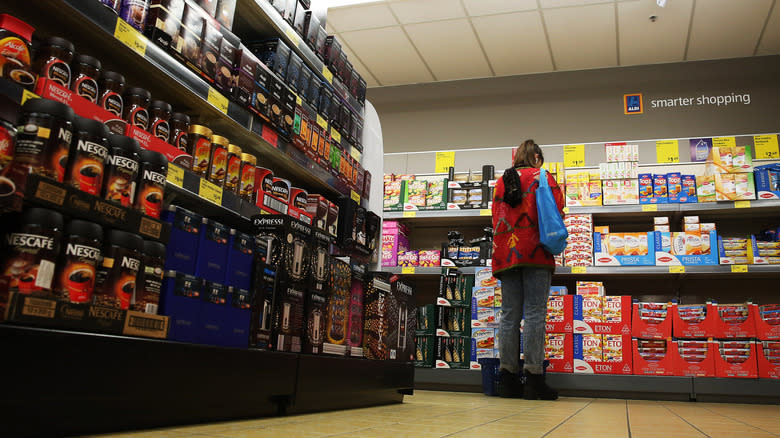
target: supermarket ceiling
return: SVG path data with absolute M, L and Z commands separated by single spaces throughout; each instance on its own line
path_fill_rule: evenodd
M 327 9 L 327 32 L 337 36 L 354 67 L 364 76 L 371 87 L 597 68 L 780 54 L 780 0 L 667 0 L 664 8 L 659 7 L 654 0 L 370 0 L 365 3 Z

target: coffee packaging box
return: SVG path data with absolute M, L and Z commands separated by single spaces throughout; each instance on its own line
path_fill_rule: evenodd
M 227 264 L 229 229 L 224 225 L 211 219 L 203 218 L 200 230 L 200 238 L 197 255 L 195 275 L 209 281 L 216 282 L 220 282 L 224 281 L 227 270 Z

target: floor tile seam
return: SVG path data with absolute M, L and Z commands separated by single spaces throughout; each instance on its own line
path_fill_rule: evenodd
M 587 404 L 565 419 L 560 423 L 545 433 L 541 438 L 543 438 L 547 436 L 555 430 L 557 429 L 580 413 L 583 410 L 592 404 L 595 400 L 596 399 L 591 399 Z
M 711 438 L 713 438 L 711 436 L 703 431 L 683 417 L 670 409 L 670 408 L 666 406 L 661 402 L 658 403 L 660 404 L 671 413 L 676 416 L 706 437 Z
M 542 408 L 542 406 L 533 406 L 529 408 L 510 415 L 493 420 L 480 424 L 465 428 L 466 429 L 459 430 L 449 434 L 443 435 L 442 438 L 447 437 L 463 432 L 487 425 L 491 423 L 494 423 L 503 419 L 526 413 L 534 410 Z
M 625 400 L 626 423 L 628 435 L 628 438 L 632 438 L 631 425 L 629 411 L 629 407 L 628 400 Z
M 776 437 L 780 436 L 772 432 L 765 430 L 762 428 L 732 417 L 728 415 L 722 414 L 712 410 L 707 407 L 701 407 L 704 409 L 716 415 L 718 415 L 748 426 L 769 434 Z

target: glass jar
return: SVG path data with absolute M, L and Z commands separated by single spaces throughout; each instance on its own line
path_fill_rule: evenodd
M 75 116 L 73 124 L 74 139 L 71 143 L 71 149 L 69 155 L 69 163 L 65 182 L 79 190 L 93 195 L 100 196 L 108 153 L 108 141 L 109 131 L 103 123 L 95 120 Z
M 38 77 L 50 80 L 66 88 L 70 88 L 71 74 L 70 64 L 73 59 L 74 51 L 74 47 L 72 43 L 60 37 L 50 37 L 41 45 L 37 52 L 36 58 L 33 67 L 33 71 L 38 74 Z
M 150 119 L 150 128 L 149 130 L 152 135 L 166 142 L 169 142 L 170 132 L 170 127 L 169 120 L 171 116 L 171 105 L 161 100 L 155 100 L 151 102 L 149 109 Z
M 98 103 L 102 108 L 119 117 L 122 117 L 123 111 L 123 102 L 122 93 L 124 92 L 125 82 L 124 76 L 116 72 L 110 71 L 103 71 L 99 85 L 100 93 L 100 97 Z
M 247 153 L 242 153 L 241 156 L 240 183 L 239 190 L 239 196 L 244 200 L 251 203 L 253 200 L 255 189 L 255 177 L 257 160 L 255 156 Z
M 22 107 L 23 115 L 19 125 L 14 159 L 11 165 L 10 173 L 17 182 L 26 181 L 26 174 L 34 173 L 54 179 L 60 182 L 64 181 L 72 138 L 74 112 L 69 106 L 49 99 L 40 98 L 28 100 Z
M 96 104 L 99 98 L 97 81 L 102 67 L 99 60 L 91 56 L 83 54 L 79 54 L 74 57 L 71 67 L 73 78 L 70 89 L 80 96 Z
M 205 177 L 208 170 L 211 151 L 211 141 L 212 131 L 207 127 L 200 125 L 190 125 L 189 129 L 188 142 L 189 152 L 193 157 L 193 172 L 201 177 Z
M 145 131 L 148 131 L 149 121 L 149 116 L 148 109 L 151 98 L 150 92 L 140 87 L 131 87 L 126 90 L 124 94 L 124 105 L 123 117 L 126 122 Z
M 171 133 L 169 137 L 169 143 L 181 150 L 189 153 L 188 142 L 188 134 L 190 123 L 190 117 L 182 113 L 175 112 L 171 115 L 170 124 Z
M 227 165 L 227 171 L 225 181 L 225 189 L 237 194 L 239 193 L 241 160 L 242 150 L 240 147 L 232 144 L 228 146 Z
M 133 206 L 143 214 L 159 220 L 162 208 L 163 198 L 167 176 L 168 162 L 165 156 L 161 153 L 149 150 L 142 149 L 139 154 L 140 162 L 138 192 Z
M 0 14 L 0 53 L 4 60 L 2 67 L 2 77 L 13 81 L 26 88 L 32 88 L 35 78 L 30 71 L 31 69 L 31 59 L 30 55 L 31 39 L 34 29 L 32 26 L 17 18 L 7 14 Z
M 211 182 L 221 187 L 224 185 L 225 178 L 227 170 L 227 160 L 229 141 L 227 138 L 217 135 L 212 135 L 211 144 L 210 162 L 209 169 L 207 173 L 207 179 Z
M 139 235 L 114 229 L 106 233 L 103 249 L 103 260 L 97 270 L 94 294 L 94 304 L 123 309 L 128 309 L 136 289 L 138 274 L 141 268 L 141 260 L 144 249 L 143 239 Z
M 73 303 L 88 303 L 92 300 L 97 269 L 100 260 L 103 236 L 103 228 L 98 224 L 82 220 L 75 219 L 66 224 L 63 245 L 64 250 L 59 261 L 54 291 L 55 297 Z

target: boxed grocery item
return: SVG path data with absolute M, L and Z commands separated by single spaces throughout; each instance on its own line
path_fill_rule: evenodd
M 409 247 L 408 237 L 402 232 L 403 228 L 383 228 L 382 235 L 382 267 L 389 267 L 398 266 L 398 256 L 399 252 L 408 251 Z
M 780 163 L 774 163 L 755 167 L 754 176 L 757 194 L 757 199 L 780 199 Z
M 657 199 L 654 197 L 653 184 L 653 175 L 648 173 L 638 174 L 639 200 L 641 204 L 648 204 L 657 203 Z
M 435 267 L 440 265 L 440 250 L 419 250 L 418 253 L 418 266 L 423 267 Z
M 603 282 L 583 281 L 578 281 L 576 284 L 576 294 L 583 296 L 604 296 L 605 292 Z
M 716 200 L 715 175 L 702 175 L 700 176 L 696 176 L 696 190 L 698 202 L 715 202 Z
M 687 232 L 667 232 L 655 231 L 655 265 L 662 266 L 717 265 L 719 261 L 718 256 L 713 249 L 717 247 L 718 241 L 717 231 L 712 230 L 707 233 L 701 233 L 698 224 L 688 224 L 692 225 Z
M 492 307 L 477 307 L 471 309 L 471 328 L 499 327 L 501 309 Z
M 716 338 L 751 338 L 756 337 L 756 326 L 755 322 L 756 318 L 755 314 L 758 308 L 755 304 L 749 303 L 726 304 L 714 304 L 715 318 L 714 333 Z
M 428 304 L 417 308 L 417 325 L 414 333 L 421 335 L 428 334 L 435 334 L 436 328 L 436 323 L 438 320 L 438 313 L 441 308 L 433 304 Z
M 279 260 L 280 273 L 285 274 L 283 280 L 289 279 L 289 281 L 304 283 L 309 280 L 311 273 L 312 233 L 312 227 L 302 222 L 285 215 L 261 215 L 254 223 L 257 234 L 264 239 L 271 239 L 278 252 L 276 253 Z
M 305 302 L 307 294 L 303 285 L 287 281 L 279 281 L 276 290 L 273 319 L 273 340 L 275 341 L 273 346 L 276 351 L 281 351 L 297 353 L 301 352 L 304 333 L 305 315 Z
M 204 285 L 203 280 L 194 276 L 171 270 L 165 272 L 165 278 L 160 299 L 159 314 L 170 316 L 170 324 L 169 339 L 182 342 L 196 342 L 198 327 L 201 309 L 200 303 Z
M 683 203 L 698 203 L 697 190 L 697 177 L 694 175 L 682 175 L 681 182 L 682 187 L 682 191 L 679 196 L 678 202 Z
M 430 181 L 428 182 L 425 194 L 425 204 L 423 209 L 428 210 L 445 210 L 447 207 L 447 179 L 436 181 Z
M 495 307 L 495 288 L 491 287 L 477 287 L 475 286 L 472 293 L 472 307 Z
M 437 313 L 436 332 L 437 336 L 445 336 L 468 335 L 470 331 L 470 325 L 471 310 L 465 307 L 440 307 Z
M 763 305 L 759 305 L 757 310 L 754 312 L 757 338 L 763 340 L 780 340 L 780 304 L 767 304 Z
M 710 164 L 715 168 L 717 172 L 726 173 L 748 173 L 753 171 L 753 167 L 752 148 L 743 146 L 725 147 L 712 147 L 708 160 L 708 164 Z
M 436 337 L 431 335 L 417 335 L 415 338 L 415 357 L 413 362 L 415 367 L 422 367 L 431 368 L 434 366 Z
M 574 303 L 573 328 L 573 333 L 587 334 L 592 333 L 596 334 L 627 335 L 631 335 L 631 296 L 608 296 L 598 297 L 582 296 L 578 301 L 575 297 Z M 585 304 L 598 300 L 601 304 L 601 310 L 600 314 L 591 313 L 590 317 L 586 317 Z
M 214 282 L 220 282 L 224 281 L 227 270 L 227 258 L 228 250 L 229 228 L 222 224 L 211 219 L 203 218 L 201 226 L 200 235 L 199 249 L 196 262 L 195 275 L 206 280 Z
M 624 205 L 639 204 L 639 187 L 637 179 L 617 179 L 613 180 L 607 180 L 603 181 L 603 205 Z
M 500 329 L 494 328 L 477 328 L 472 331 L 471 337 L 475 340 L 476 348 L 481 349 L 488 349 L 492 350 L 498 348 L 498 345 L 496 341 L 496 332 Z
M 596 266 L 650 266 L 655 265 L 655 237 L 653 232 L 641 233 L 617 233 L 603 234 L 594 231 L 593 239 L 594 241 L 594 260 Z
M 405 267 L 415 267 L 419 265 L 418 260 L 419 255 L 417 250 L 408 250 L 406 251 L 399 251 L 398 253 L 397 260 L 398 266 Z
M 563 296 L 568 295 L 568 290 L 566 286 L 551 286 L 550 289 L 550 296 Z
M 653 174 L 653 196 L 658 204 L 665 203 L 669 202 L 668 184 L 667 175 L 665 174 Z
M 718 236 L 718 242 L 719 263 L 724 265 L 729 264 L 750 264 L 754 263 L 753 258 L 754 254 L 752 250 L 752 239 L 748 237 L 726 237 Z
M 721 340 L 716 342 L 718 354 L 714 355 L 715 365 L 716 377 L 741 378 L 758 378 L 758 372 L 757 351 L 755 342 L 751 340 L 727 341 Z
M 456 337 L 436 337 L 436 360 L 435 364 L 436 368 L 468 369 L 470 365 L 470 353 L 471 339 L 467 337 L 460 336 Z
M 418 210 L 425 209 L 426 205 L 426 198 L 428 183 L 426 180 L 420 180 L 416 179 L 407 182 L 407 194 L 406 199 L 403 205 L 403 209 L 408 211 L 411 210 Z
M 396 276 L 391 276 L 390 280 L 392 297 L 387 304 L 388 315 L 387 313 L 388 336 L 384 341 L 388 343 L 390 359 L 407 362 L 414 360 L 415 350 L 413 343 L 416 326 L 416 308 L 414 294 L 414 285 L 404 279 L 400 279 Z M 462 327 L 468 327 L 468 318 L 469 312 L 464 308 L 459 322 Z M 453 317 L 453 329 L 455 323 Z
M 675 348 L 671 349 L 670 354 L 676 355 L 677 364 L 676 375 L 696 377 L 715 377 L 715 357 L 718 353 L 716 343 L 705 340 L 689 340 L 679 339 L 672 342 Z
M 574 325 L 574 321 L 575 305 L 581 307 L 582 297 L 574 295 L 567 295 L 563 296 L 553 296 L 548 298 L 545 325 L 547 333 L 572 333 Z
M 571 173 L 567 175 L 565 185 L 566 206 L 589 206 L 602 205 L 602 185 L 600 177 L 598 173 L 579 172 L 577 173 Z
M 758 374 L 758 378 L 765 378 L 780 379 L 780 342 L 774 341 L 760 341 L 756 343 Z
M 201 307 L 197 330 L 196 342 L 200 344 L 226 346 L 231 344 L 231 334 L 229 329 L 230 305 L 228 298 L 227 287 L 222 284 L 210 281 L 206 281 L 204 285 L 203 292 L 200 303 Z
M 677 374 L 677 365 L 676 356 L 673 352 L 677 345 L 669 339 L 640 339 L 634 338 L 632 342 L 633 358 L 632 356 L 633 368 L 633 374 L 638 375 L 654 375 L 671 376 Z
M 585 374 L 632 374 L 632 365 L 631 338 L 630 334 L 573 334 L 573 372 Z
M 546 369 L 546 372 L 573 373 L 573 333 L 551 333 L 549 332 L 545 334 L 545 357 L 549 364 Z
M 743 173 L 727 174 L 719 173 L 714 175 L 715 187 L 715 197 L 717 201 L 749 200 L 754 199 L 756 194 L 754 178 L 752 173 Z
M 668 310 L 672 305 L 672 303 L 654 303 L 640 302 L 634 299 L 631 322 L 632 326 L 632 336 L 637 338 L 658 339 L 664 339 L 672 336 L 672 317 L 668 314 Z
M 715 308 L 710 301 L 705 304 L 672 304 L 671 309 L 673 320 L 672 319 L 673 336 L 683 338 L 707 338 L 715 336 L 715 321 L 717 317 Z
M 748 242 L 748 256 L 752 258 L 752 264 L 780 264 L 780 241 L 768 241 L 762 239 L 768 239 L 773 237 L 762 236 L 753 234 Z
M 254 238 L 246 234 L 239 232 L 234 229 L 230 229 L 230 237 L 228 242 L 227 261 L 227 265 L 224 278 L 222 282 L 227 286 L 231 286 L 239 289 L 248 290 L 251 288 L 254 247 Z
M 408 197 L 408 181 L 404 180 L 394 180 L 396 181 L 386 182 L 384 186 L 384 196 L 383 207 L 384 211 L 399 211 L 404 210 Z
M 162 220 L 171 224 L 171 229 L 169 243 L 166 247 L 167 255 L 166 253 L 165 266 L 166 270 L 180 271 L 181 273 L 195 275 L 196 259 L 198 254 L 199 238 L 202 220 L 202 216 L 180 207 L 174 205 L 170 205 L 167 210 L 163 211 L 161 216 Z
M 440 285 L 437 303 L 444 306 L 466 306 L 470 305 L 472 298 L 472 291 L 474 287 L 474 275 L 458 275 L 457 270 L 449 268 L 440 278 Z

